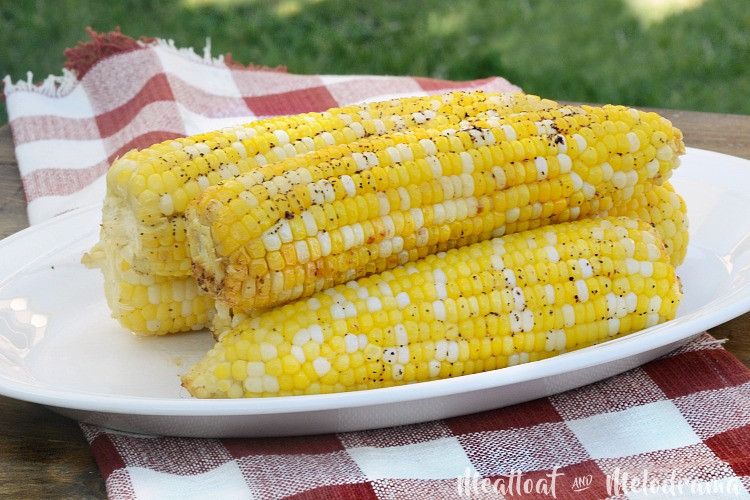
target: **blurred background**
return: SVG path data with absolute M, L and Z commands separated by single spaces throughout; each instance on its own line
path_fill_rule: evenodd
M 116 1 L 84 0 L 4 0 L 0 9 L 0 76 L 8 74 L 14 81 L 26 78 L 27 71 L 32 71 L 36 82 L 51 74 L 60 74 L 65 60 L 63 50 L 87 39 L 86 26 L 103 33 L 119 26 L 124 34 L 134 37 L 149 36 L 173 39 L 178 47 L 194 47 L 200 55 L 210 36 L 213 55 L 231 53 L 235 61 L 270 66 L 284 65 L 292 73 L 416 75 L 461 80 L 501 75 L 528 92 L 559 100 L 597 102 L 750 114 L 750 3 L 746 0 L 461 0 L 359 2 L 343 0 L 138 0 Z M 0 111 L 0 124 L 8 121 L 3 100 Z

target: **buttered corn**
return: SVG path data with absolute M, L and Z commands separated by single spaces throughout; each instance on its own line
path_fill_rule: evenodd
M 681 298 L 680 285 L 658 233 L 646 222 L 624 218 L 602 218 L 563 223 L 505 236 L 431 255 L 388 271 L 343 284 L 251 317 L 223 336 L 213 349 L 183 377 L 183 384 L 195 397 L 212 398 L 313 394 L 368 389 L 463 375 L 532 361 L 588 346 L 671 319 Z
M 198 284 L 225 306 L 243 310 L 280 304 L 370 274 L 380 272 L 436 252 L 543 225 L 588 217 L 622 206 L 666 181 L 684 149 L 681 133 L 660 116 L 619 106 L 590 107 L 584 106 L 545 109 L 465 121 L 458 129 L 415 129 L 329 148 L 261 167 L 206 190 L 187 210 L 189 244 Z

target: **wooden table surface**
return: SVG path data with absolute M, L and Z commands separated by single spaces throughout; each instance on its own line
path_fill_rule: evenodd
M 105 497 L 104 485 L 87 444 L 77 424 L 37 405 L 0 397 L 0 498 L 96 498 Z M 663 110 L 656 110 L 673 121 L 684 132 L 688 146 L 715 151 L 750 159 L 750 116 Z M 13 149 L 12 139 L 9 126 L 0 126 L 0 239 L 28 226 L 22 188 Z M 745 365 L 750 367 L 750 313 L 710 330 L 715 337 L 727 340 L 724 347 L 736 355 Z

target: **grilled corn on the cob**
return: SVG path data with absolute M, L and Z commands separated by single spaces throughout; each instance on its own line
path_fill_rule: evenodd
M 199 285 L 228 307 L 249 309 L 280 304 L 365 275 L 380 272 L 439 251 L 546 224 L 592 216 L 625 203 L 667 180 L 684 149 L 680 131 L 658 115 L 618 106 L 588 107 L 555 107 L 472 122 L 457 130 L 416 129 L 325 149 L 262 167 L 207 189 L 187 210 L 190 248 Z
M 183 377 L 183 383 L 194 396 L 223 398 L 309 394 L 368 389 L 463 375 L 532 361 L 588 346 L 671 319 L 681 298 L 680 286 L 658 234 L 645 222 L 623 218 L 602 218 L 552 225 L 438 253 L 396 269 L 348 283 L 262 313 L 223 336 L 213 349 Z
M 119 247 L 120 254 L 137 271 L 150 274 L 180 276 L 191 274 L 189 255 L 185 241 L 185 223 L 183 214 L 187 204 L 206 188 L 232 176 L 287 158 L 339 144 L 346 144 L 365 137 L 384 134 L 417 126 L 457 126 L 465 116 L 505 113 L 556 106 L 554 102 L 523 94 L 501 94 L 476 91 L 432 96 L 399 99 L 299 115 L 274 118 L 254 122 L 246 125 L 162 143 L 143 152 L 132 152 L 114 162 L 107 174 L 107 192 L 103 212 L 103 227 L 105 236 Z
M 635 197 L 629 201 L 613 207 L 608 213 L 613 216 L 623 216 L 634 219 L 638 219 L 650 224 L 658 231 L 664 243 L 672 265 L 676 267 L 682 263 L 686 254 L 688 239 L 688 223 L 685 203 L 668 182 L 661 186 L 657 186 L 646 193 Z M 210 327 L 217 338 L 236 327 L 248 317 L 263 314 L 260 310 L 236 310 L 218 301 Z M 603 217 L 609 215 L 604 213 L 599 215 Z

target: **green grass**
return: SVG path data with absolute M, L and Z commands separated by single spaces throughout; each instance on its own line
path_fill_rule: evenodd
M 106 32 L 119 25 L 124 33 L 136 37 L 142 35 L 172 38 L 178 46 L 194 46 L 199 53 L 210 36 L 214 54 L 231 52 L 235 60 L 271 66 L 285 65 L 291 73 L 343 73 L 410 74 L 452 79 L 471 79 L 501 74 L 530 92 L 561 100 L 589 101 L 750 114 L 750 11 L 743 0 L 650 0 L 651 4 L 694 3 L 696 7 L 680 11 L 657 22 L 644 22 L 632 6 L 650 4 L 644 0 L 538 0 L 475 1 L 463 0 L 360 2 L 340 0 L 283 0 L 278 2 L 229 0 L 102 1 L 98 0 L 16 0 L 0 6 L 0 76 L 10 74 L 14 80 L 26 77 L 27 70 L 33 71 L 37 82 L 50 73 L 59 74 L 64 61 L 63 50 L 86 37 L 85 26 Z M 7 121 L 3 101 L 0 120 Z

